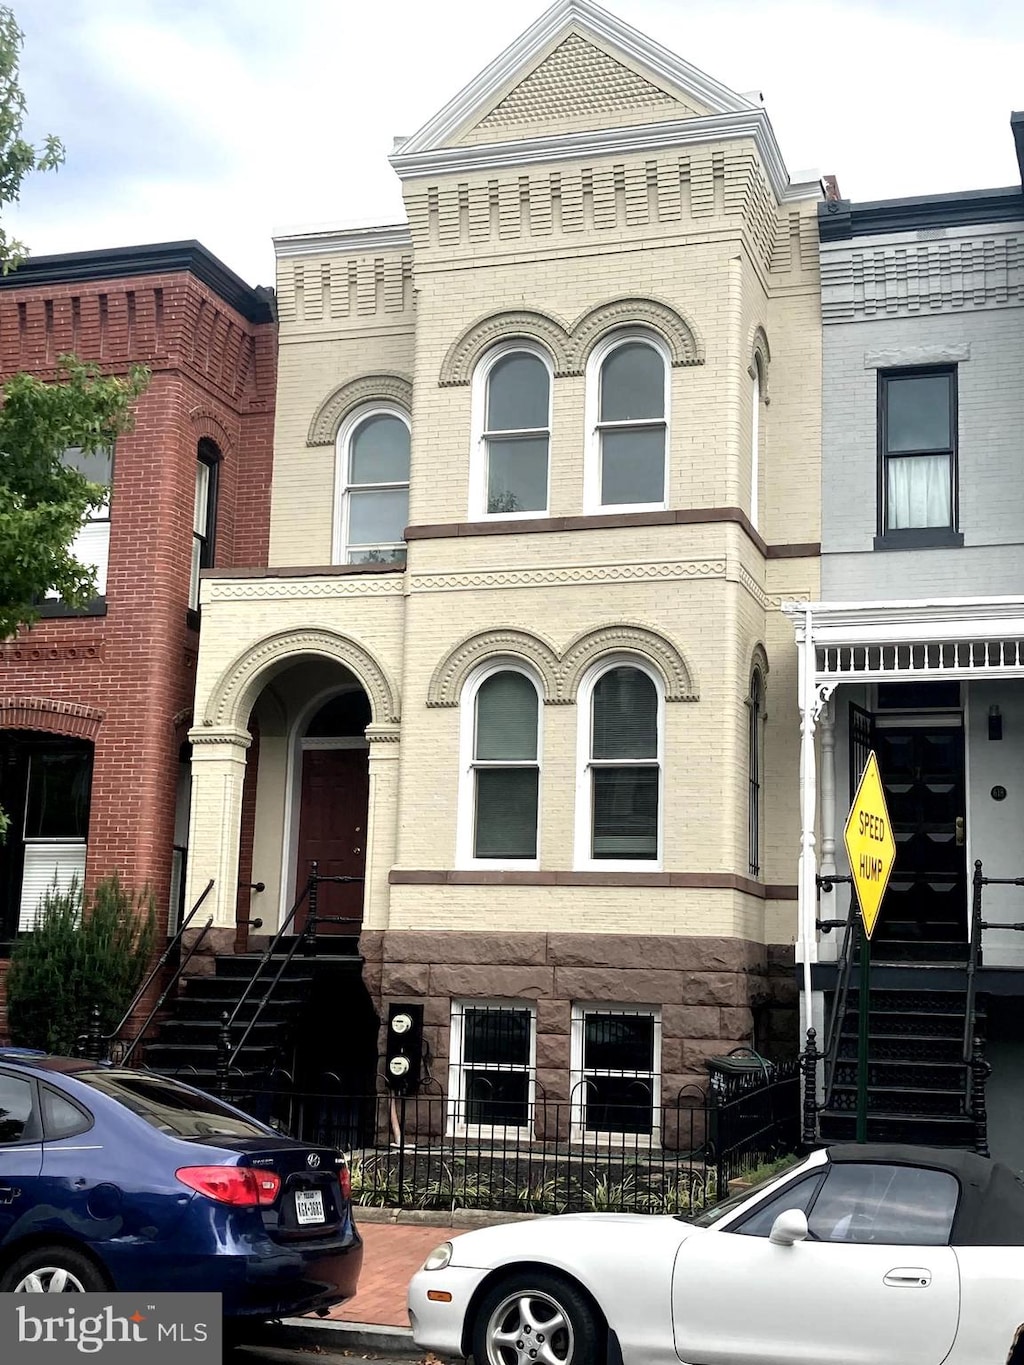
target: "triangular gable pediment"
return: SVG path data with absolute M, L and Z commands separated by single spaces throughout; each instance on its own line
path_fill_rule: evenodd
M 457 137 L 457 143 L 498 142 L 518 138 L 668 119 L 700 117 L 710 112 L 707 108 L 667 90 L 578 32 L 572 32 L 562 39 L 532 71 L 495 103 L 486 114 Z
M 704 117 L 752 110 L 754 105 L 588 0 L 559 0 L 454 99 L 397 150 L 397 158 L 486 143 L 498 143 L 604 128 Z

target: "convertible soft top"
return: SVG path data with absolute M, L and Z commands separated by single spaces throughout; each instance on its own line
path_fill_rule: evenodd
M 845 1144 L 829 1147 L 826 1154 L 835 1163 L 860 1162 L 924 1167 L 947 1172 L 958 1180 L 961 1192 L 950 1238 L 951 1245 L 1024 1246 L 1024 1184 L 1009 1167 L 971 1152 L 951 1149 L 938 1149 L 896 1144 Z

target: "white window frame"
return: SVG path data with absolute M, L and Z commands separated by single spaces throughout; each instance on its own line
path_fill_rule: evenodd
M 656 872 L 662 870 L 664 850 L 665 722 L 665 683 L 660 674 L 643 659 L 627 653 L 605 655 L 589 669 L 581 681 L 577 696 L 578 713 L 576 807 L 574 850 L 574 869 L 590 871 L 619 871 Z M 592 705 L 594 688 L 602 675 L 617 667 L 635 668 L 651 679 L 657 691 L 657 760 L 635 760 L 636 766 L 652 766 L 656 762 L 659 770 L 657 837 L 657 857 L 652 859 L 596 859 L 592 857 L 592 805 L 591 756 L 593 717 Z M 628 760 L 602 761 L 610 766 L 624 766 Z
M 554 367 L 550 355 L 540 346 L 530 341 L 517 339 L 504 342 L 488 350 L 475 367 L 472 378 L 471 399 L 471 441 L 468 513 L 470 520 L 520 520 L 550 516 L 552 421 L 554 389 Z M 548 444 L 545 508 L 518 512 L 488 512 L 487 443 L 489 436 L 499 434 L 488 432 L 486 427 L 488 384 L 491 371 L 500 360 L 519 353 L 531 355 L 543 363 L 548 373 L 549 396 L 547 428 L 521 428 L 516 434 L 546 435 Z
M 193 505 L 192 535 L 190 546 L 190 576 L 188 606 L 190 611 L 199 611 L 201 572 L 212 567 L 216 548 L 216 531 L 220 457 L 214 442 L 200 441 L 197 447 L 195 466 L 195 485 Z M 205 471 L 202 508 L 203 530 L 197 530 L 201 470 Z M 202 563 L 205 554 L 208 564 Z
M 449 1071 L 447 1111 L 447 1135 L 476 1137 L 511 1136 L 521 1140 L 531 1140 L 535 1137 L 537 1013 L 535 1002 L 522 999 L 452 999 L 449 1044 Z M 464 1119 L 467 1104 L 465 1082 L 467 1069 L 486 1070 L 487 1066 L 474 1065 L 468 1069 L 464 1059 L 464 1041 L 463 1020 L 466 1011 L 475 1009 L 491 1011 L 503 1010 L 528 1013 L 530 1026 L 529 1060 L 525 1067 L 493 1066 L 496 1071 L 526 1071 L 528 1076 L 527 1093 L 527 1121 L 525 1125 L 501 1125 L 467 1124 Z
M 762 380 L 759 358 L 755 357 L 751 370 L 751 389 L 752 405 L 751 428 L 750 477 L 750 521 L 755 530 L 759 530 L 759 500 L 761 428 Z
M 354 489 L 361 492 L 411 490 L 411 422 L 409 414 L 400 405 L 379 401 L 361 405 L 346 416 L 339 430 L 335 445 L 335 473 L 332 548 L 332 564 L 350 564 L 349 525 L 350 494 Z M 410 436 L 410 479 L 399 482 L 351 485 L 349 481 L 351 454 L 351 440 L 357 428 L 368 419 L 379 416 L 397 417 L 406 426 Z M 406 549 L 406 541 L 400 540 L 371 548 L 388 549 Z
M 543 754 L 543 690 L 536 673 L 513 655 L 492 660 L 472 673 L 463 686 L 460 701 L 459 787 L 457 805 L 456 864 L 457 869 L 539 870 L 542 822 Z M 538 772 L 537 828 L 537 855 L 533 858 L 476 858 L 473 853 L 476 815 L 476 771 L 478 766 L 513 767 L 536 767 Z M 537 724 L 537 757 L 535 761 L 494 761 L 485 765 L 478 765 L 475 754 L 476 708 L 477 695 L 482 684 L 495 675 L 504 672 L 521 673 L 535 689 L 538 699 Z
M 107 486 L 107 498 L 98 508 L 88 509 L 79 528 L 69 546 L 70 552 L 80 563 L 95 570 L 96 584 L 96 597 L 101 598 L 106 596 L 108 569 L 111 514 L 111 501 L 114 473 L 115 445 L 110 446 L 110 476 Z M 53 589 L 44 594 L 47 601 L 60 601 L 59 594 Z M 81 450 L 81 447 L 67 447 L 62 454 L 62 463 L 67 464 L 66 456 L 69 449 Z
M 584 476 L 584 513 L 589 514 L 608 514 L 662 510 L 669 506 L 670 490 L 670 459 L 672 428 L 671 399 L 671 356 L 663 339 L 656 333 L 644 328 L 627 328 L 612 332 L 595 345 L 587 360 L 585 384 L 585 414 L 586 452 Z M 601 471 L 600 380 L 603 363 L 614 350 L 630 342 L 644 343 L 656 351 L 663 362 L 664 392 L 664 449 L 663 496 L 660 501 L 606 504 L 602 502 Z M 616 424 L 626 428 L 641 423 Z M 656 418 L 648 424 L 656 425 Z
M 656 1147 L 661 1145 L 661 1101 L 662 1019 L 660 1006 L 629 1005 L 613 1002 L 573 1002 L 571 1013 L 570 1054 L 571 1140 L 577 1143 L 599 1144 L 603 1146 Z M 586 1074 L 598 1076 L 617 1076 L 631 1073 L 594 1069 L 584 1071 L 584 1025 L 587 1014 L 640 1015 L 654 1020 L 652 1068 L 650 1073 L 635 1073 L 638 1078 L 649 1079 L 651 1084 L 652 1125 L 650 1134 L 624 1133 L 603 1130 L 588 1131 L 586 1127 L 587 1091 L 584 1083 Z

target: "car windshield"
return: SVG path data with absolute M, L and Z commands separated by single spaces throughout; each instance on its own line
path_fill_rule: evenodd
M 761 1180 L 731 1195 L 724 1200 L 708 1207 L 696 1214 L 682 1214 L 676 1215 L 678 1221 L 683 1221 L 698 1227 L 710 1227 L 719 1221 L 749 1199 L 778 1181 L 802 1162 L 804 1158 L 794 1156 L 791 1160 L 775 1169 Z
M 194 1093 L 168 1079 L 148 1074 L 112 1071 L 77 1072 L 74 1078 L 117 1101 L 161 1132 L 185 1139 L 200 1139 L 218 1137 L 268 1137 L 267 1130 L 255 1120 L 246 1118 L 209 1096 Z

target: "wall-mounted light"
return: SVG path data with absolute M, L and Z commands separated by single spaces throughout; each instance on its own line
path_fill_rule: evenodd
M 996 703 L 989 707 L 988 714 L 988 739 L 991 741 L 997 741 L 1002 739 L 1003 735 L 1003 723 L 1000 708 Z

